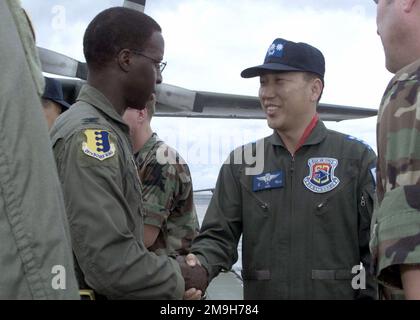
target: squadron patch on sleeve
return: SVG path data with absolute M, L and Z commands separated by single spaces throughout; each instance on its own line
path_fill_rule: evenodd
M 305 177 L 303 181 L 304 185 L 311 191 L 315 193 L 324 193 L 328 192 L 332 190 L 338 186 L 340 182 L 339 178 L 334 175 L 334 171 L 338 164 L 338 160 L 333 158 L 311 158 L 308 160 L 309 172 L 309 176 Z
M 373 150 L 371 146 L 366 142 L 363 140 L 350 135 L 349 136 L 348 134 L 347 139 L 352 141 L 356 141 L 366 146 L 368 149 Z
M 112 157 L 115 155 L 116 151 L 114 143 L 111 142 L 110 138 L 110 134 L 108 131 L 100 130 L 89 129 L 84 131 L 84 133 L 87 139 L 82 145 L 82 149 L 85 154 L 89 156 L 97 159 L 101 161 Z

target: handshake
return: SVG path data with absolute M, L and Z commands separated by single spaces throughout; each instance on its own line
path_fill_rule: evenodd
M 187 255 L 189 256 L 177 256 L 176 259 L 180 266 L 182 275 L 184 279 L 185 283 L 185 290 L 184 299 L 200 299 L 205 292 L 207 288 L 208 284 L 208 275 L 207 271 L 200 263 L 196 256 L 192 254 Z

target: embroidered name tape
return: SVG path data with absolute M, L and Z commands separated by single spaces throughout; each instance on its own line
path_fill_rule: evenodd
M 256 176 L 253 177 L 253 191 L 255 192 L 264 190 L 280 188 L 284 187 L 284 175 L 283 171 L 279 170 L 274 172 L 268 173 L 264 173 L 260 175 Z

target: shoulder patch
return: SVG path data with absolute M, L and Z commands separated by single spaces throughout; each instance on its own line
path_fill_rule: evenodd
M 366 142 L 361 139 L 355 137 L 350 135 L 348 135 L 347 138 L 349 140 L 358 142 L 364 145 L 369 149 L 372 150 L 372 147 Z
M 115 144 L 110 141 L 110 135 L 109 131 L 92 129 L 88 129 L 84 131 L 86 137 L 86 141 L 82 143 L 82 150 L 86 155 L 97 159 L 101 161 L 113 157 L 116 153 Z

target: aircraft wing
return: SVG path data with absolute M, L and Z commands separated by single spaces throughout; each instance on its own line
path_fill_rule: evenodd
M 147 0 L 124 0 L 123 6 L 129 8 L 142 12 L 144 12 L 146 1 Z
M 254 119 L 265 119 L 258 97 L 241 95 L 227 94 L 214 92 L 196 91 L 186 89 L 167 84 L 162 84 L 157 87 L 157 99 L 158 103 L 156 107 L 157 115 L 167 117 L 176 116 L 210 118 Z M 321 119 L 328 121 L 338 121 L 376 116 L 378 111 L 375 109 L 361 108 L 348 106 L 320 103 L 318 109 Z
M 199 91 L 195 91 L 163 83 L 157 86 L 156 91 L 157 97 L 156 116 L 171 117 L 181 117 L 247 119 L 265 119 L 265 116 L 261 109 L 259 99 L 253 96 L 249 96 Z M 338 121 L 376 116 L 378 110 L 365 108 L 320 103 L 318 107 L 318 112 L 322 120 L 331 121 Z M 85 81 L 78 79 L 57 79 L 62 82 L 65 100 L 73 104 L 81 87 Z

